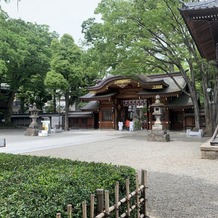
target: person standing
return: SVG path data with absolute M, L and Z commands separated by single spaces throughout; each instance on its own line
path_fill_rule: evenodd
M 130 123 L 130 121 L 127 117 L 125 124 L 127 130 L 129 131 Z

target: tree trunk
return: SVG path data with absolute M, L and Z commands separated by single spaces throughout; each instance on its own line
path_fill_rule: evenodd
M 69 93 L 65 93 L 65 128 L 64 126 L 65 131 L 69 131 L 69 116 L 68 118 L 69 112 Z
M 53 112 L 56 113 L 57 112 L 56 105 L 56 92 L 54 90 L 53 103 Z
M 212 118 L 212 108 L 210 102 L 210 93 L 208 91 L 208 80 L 207 82 L 208 78 L 204 75 L 203 74 L 202 83 L 202 87 L 204 99 L 204 104 L 205 120 L 205 127 L 206 125 L 205 132 L 204 130 L 205 135 L 210 136 L 212 136 L 213 128 L 213 122 L 211 122 Z
M 13 91 L 11 91 L 8 96 L 8 100 L 7 107 L 5 111 L 5 123 L 10 124 L 11 124 L 11 120 L 12 110 L 13 103 L 15 95 L 15 92 Z
M 197 130 L 197 132 L 200 128 L 200 118 L 199 113 L 200 111 L 199 106 L 199 102 L 198 95 L 195 84 L 195 77 L 193 69 L 192 63 L 189 62 L 189 65 L 191 74 L 191 78 L 190 79 L 186 72 L 181 65 L 180 70 L 181 74 L 182 72 L 183 77 L 185 80 L 188 86 L 190 94 L 191 100 L 192 98 L 194 112 L 195 124 L 195 130 Z
M 25 112 L 24 99 L 26 98 L 21 97 L 23 98 L 20 97 L 20 112 L 21 114 Z
M 218 71 L 215 75 L 215 81 L 214 79 L 215 83 L 213 93 L 214 109 L 214 117 L 215 125 L 214 127 L 215 129 L 218 124 Z
M 200 119 L 199 112 L 200 112 L 199 108 L 198 99 L 195 93 L 192 93 L 191 96 L 193 103 L 194 110 L 195 124 L 195 130 L 197 130 L 197 132 L 200 128 Z

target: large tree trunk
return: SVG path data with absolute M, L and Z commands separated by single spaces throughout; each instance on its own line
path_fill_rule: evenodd
M 69 131 L 69 116 L 68 118 L 69 112 L 69 93 L 66 93 L 65 96 L 65 125 L 64 129 L 65 131 Z
M 198 131 L 200 128 L 200 120 L 199 111 L 200 113 L 199 107 L 198 98 L 195 92 L 192 92 L 191 94 L 191 98 L 193 102 L 194 111 L 195 125 L 195 129 Z
M 210 102 L 211 104 L 210 99 L 210 92 L 208 92 L 208 83 L 207 79 L 209 79 L 204 75 L 202 79 L 202 87 L 204 98 L 204 104 L 205 120 L 205 124 L 206 128 L 205 129 L 205 135 L 212 136 L 213 130 L 213 122 L 211 122 L 212 118 L 212 108 Z
M 204 99 L 205 122 L 206 127 L 205 132 L 205 134 L 211 137 L 215 129 L 218 124 L 218 112 L 217 114 L 218 108 L 218 74 L 213 72 L 209 70 L 211 68 L 206 68 L 206 70 L 204 70 L 204 66 L 202 63 L 201 67 L 202 83 L 202 87 Z
M 185 71 L 181 65 L 180 70 L 181 74 L 182 72 L 183 77 L 185 80 L 188 86 L 191 99 L 192 99 L 194 112 L 195 124 L 195 129 L 197 132 L 200 128 L 200 120 L 199 111 L 200 113 L 199 104 L 199 99 L 198 93 L 196 89 L 195 80 L 195 76 L 193 68 L 192 63 L 189 62 L 190 72 L 191 72 L 190 77 L 188 76 L 186 71 Z
M 5 123 L 10 124 L 11 124 L 11 119 L 12 111 L 13 103 L 15 95 L 15 92 L 13 91 L 11 91 L 8 96 L 8 100 L 7 107 L 5 111 Z

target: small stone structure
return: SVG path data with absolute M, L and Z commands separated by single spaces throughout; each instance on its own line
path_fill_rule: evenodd
M 156 122 L 155 120 L 153 127 L 152 125 L 152 129 L 148 135 L 147 140 L 149 141 L 153 141 L 166 142 L 170 141 L 170 136 L 167 132 L 167 131 L 163 129 L 163 126 L 161 120 L 162 113 L 162 109 L 164 106 L 164 104 L 160 102 L 160 97 L 158 94 L 156 97 L 155 103 L 151 105 L 152 109 L 153 107 L 154 109 L 153 115 L 155 116 Z
M 198 131 L 192 131 L 189 129 L 187 129 L 186 132 L 187 137 L 193 137 L 202 138 L 203 136 L 203 130 L 201 129 Z
M 4 138 L 0 138 L 0 147 L 6 147 L 6 139 Z
M 201 152 L 201 159 L 218 159 L 218 124 L 212 137 L 212 138 L 203 144 L 202 144 L 200 148 Z
M 39 118 L 38 114 L 40 110 L 36 108 L 36 104 L 34 103 L 32 108 L 30 110 L 29 108 L 30 116 L 30 117 L 32 120 L 31 124 L 30 124 L 25 133 L 25 135 L 30 136 L 38 136 L 39 128 L 37 121 L 38 116 Z
M 213 146 L 210 144 L 210 140 L 204 143 L 200 146 L 201 154 L 201 159 L 218 159 L 218 146 Z

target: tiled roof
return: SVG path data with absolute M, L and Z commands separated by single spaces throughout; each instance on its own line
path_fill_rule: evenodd
M 203 1 L 192 3 L 184 3 L 182 0 L 183 4 L 183 5 L 181 9 L 179 9 L 182 16 L 193 39 L 202 57 L 208 60 L 215 60 L 217 59 L 216 50 L 216 45 L 218 42 L 218 0 L 206 0 L 208 1 Z
M 96 101 L 90 101 L 92 102 L 88 102 L 84 107 L 80 108 L 82 111 L 92 111 L 100 109 L 99 108 L 99 103 Z
M 197 10 L 206 9 L 215 8 L 217 7 L 218 9 L 218 0 L 208 0 L 206 1 L 197 2 L 193 2 L 187 3 L 183 2 L 183 6 L 182 11 L 183 9 L 188 10 L 186 9 L 191 10 Z
M 68 118 L 69 117 L 92 117 L 93 115 L 93 113 L 92 112 L 88 112 L 76 111 L 74 112 L 75 111 L 69 112 Z
M 186 87 L 186 83 L 183 77 L 181 76 L 174 76 L 175 81 L 176 80 L 180 87 L 179 88 L 175 82 L 174 82 L 172 78 L 168 77 L 164 78 L 165 83 L 169 84 L 169 86 L 167 88 L 159 90 L 154 90 L 148 89 L 142 90 L 142 91 L 138 93 L 139 94 L 137 95 L 150 97 L 158 95 L 167 96 L 174 96 L 180 93 Z
M 183 93 L 183 94 L 177 97 L 172 98 L 172 99 L 167 106 L 169 108 L 173 108 L 182 107 L 191 108 L 193 107 L 193 103 L 191 98 L 187 95 Z

